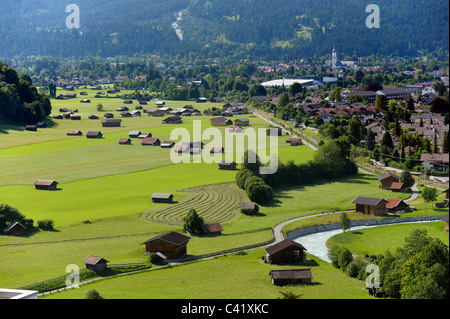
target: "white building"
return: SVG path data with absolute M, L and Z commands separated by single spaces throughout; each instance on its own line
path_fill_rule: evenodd
M 292 84 L 297 83 L 301 84 L 303 86 L 312 86 L 314 82 L 313 80 L 307 79 L 276 79 L 278 80 L 273 80 L 261 83 L 262 86 L 266 88 L 279 87 L 284 86 L 288 89 Z

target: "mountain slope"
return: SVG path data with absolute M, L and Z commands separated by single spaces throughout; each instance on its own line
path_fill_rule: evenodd
M 365 11 L 366 3 L 359 0 L 286 0 L 282 1 L 264 0 L 100 0 L 94 2 L 86 0 L 76 0 L 80 9 L 81 29 L 66 29 L 65 22 L 69 14 L 64 10 L 73 0 L 22 0 L 18 1 L 4 0 L 0 5 L 0 56 L 11 57 L 18 55 L 82 56 L 93 55 L 107 56 L 132 55 L 136 53 L 179 54 L 183 55 L 193 51 L 211 57 L 220 57 L 235 55 L 274 58 L 282 54 L 297 57 L 328 54 L 333 46 L 347 55 L 415 55 L 419 49 L 431 51 L 438 49 L 449 50 L 449 3 L 444 0 L 429 1 L 425 0 L 378 0 L 376 4 L 380 7 L 381 25 L 380 29 L 368 29 L 364 23 L 368 15 Z M 182 19 L 179 23 L 183 34 L 183 42 L 179 40 L 171 24 L 175 21 L 177 13 L 184 10 Z

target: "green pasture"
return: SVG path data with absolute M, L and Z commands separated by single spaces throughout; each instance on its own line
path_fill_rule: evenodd
M 338 244 L 346 247 L 353 253 L 360 255 L 384 254 L 387 250 L 394 252 L 398 247 L 402 247 L 404 244 L 404 238 L 410 235 L 411 231 L 418 228 L 426 230 L 428 235 L 435 238 L 438 238 L 448 246 L 449 244 L 449 234 L 444 229 L 446 222 L 442 221 L 436 222 L 416 223 L 397 225 L 390 225 L 364 229 L 354 230 L 348 230 L 347 232 L 336 235 L 330 238 L 327 242 L 327 244 Z
M 365 283 L 349 277 L 325 262 L 320 260 L 312 261 L 313 280 L 311 285 L 304 285 L 281 287 L 272 284 L 269 274 L 270 270 L 275 269 L 289 268 L 293 266 L 281 266 L 266 264 L 260 259 L 266 252 L 262 249 L 255 249 L 243 255 L 233 254 L 204 261 L 195 262 L 168 268 L 150 270 L 131 275 L 122 276 L 106 280 L 102 280 L 73 289 L 45 296 L 44 299 L 83 299 L 89 290 L 96 289 L 105 299 L 191 299 L 273 299 L 281 297 L 280 291 L 285 292 L 291 291 L 305 299 L 364 299 L 369 297 L 365 288 Z M 308 259 L 315 259 L 312 255 Z

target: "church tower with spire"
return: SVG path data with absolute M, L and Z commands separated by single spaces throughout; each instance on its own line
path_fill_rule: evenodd
M 336 68 L 337 58 L 337 54 L 335 48 L 333 48 L 332 53 L 332 68 Z

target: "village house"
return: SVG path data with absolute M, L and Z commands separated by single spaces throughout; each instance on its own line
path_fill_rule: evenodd
M 307 268 L 303 269 L 285 269 L 271 270 L 269 274 L 271 278 L 273 284 L 279 286 L 290 285 L 307 284 L 311 283 L 313 277 L 311 268 Z
M 86 266 L 87 269 L 95 271 L 102 271 L 106 269 L 107 267 L 108 260 L 105 259 L 101 257 L 98 257 L 89 255 L 83 262 Z
M 95 115 L 90 114 L 88 117 L 88 119 L 95 120 L 99 119 L 99 117 Z
M 429 153 L 422 153 L 421 156 L 420 161 L 423 162 L 423 166 L 428 169 L 431 169 L 439 171 L 448 172 L 449 170 L 449 155 L 447 152 L 446 154 L 438 153 L 433 154 Z
M 284 239 L 284 240 L 265 249 L 266 251 L 265 259 L 264 259 L 266 263 L 275 264 L 288 264 L 301 263 L 306 261 L 305 247 L 298 243 L 288 239 Z
M 173 197 L 175 197 L 171 194 L 154 193 L 151 197 L 152 201 L 152 202 L 157 203 L 172 203 L 173 201 Z
M 353 202 L 356 206 L 356 212 L 360 212 L 364 214 L 366 214 L 378 216 L 383 216 L 388 214 L 388 210 L 386 206 L 387 202 L 386 200 L 378 198 L 374 198 L 358 196 Z
M 56 190 L 57 188 L 58 182 L 57 182 L 53 180 L 45 180 L 39 179 L 35 181 L 34 186 L 35 184 L 35 189 L 40 190 Z
M 398 183 L 400 178 L 396 175 L 391 173 L 386 173 L 378 178 L 379 182 L 379 183 L 378 187 L 384 189 L 388 190 L 391 189 L 391 185 L 394 183 Z
M 158 253 L 162 254 L 165 258 L 170 259 L 178 259 L 184 257 L 187 253 L 187 245 L 190 239 L 190 237 L 184 235 L 176 232 L 172 230 L 171 232 L 159 235 L 148 240 L 141 244 L 145 244 L 145 254 L 148 255 L 151 253 Z
M 10 225 L 3 229 L 3 233 L 6 235 L 11 236 L 22 236 L 26 234 L 27 228 L 23 225 L 17 221 L 15 221 L 10 224 Z

